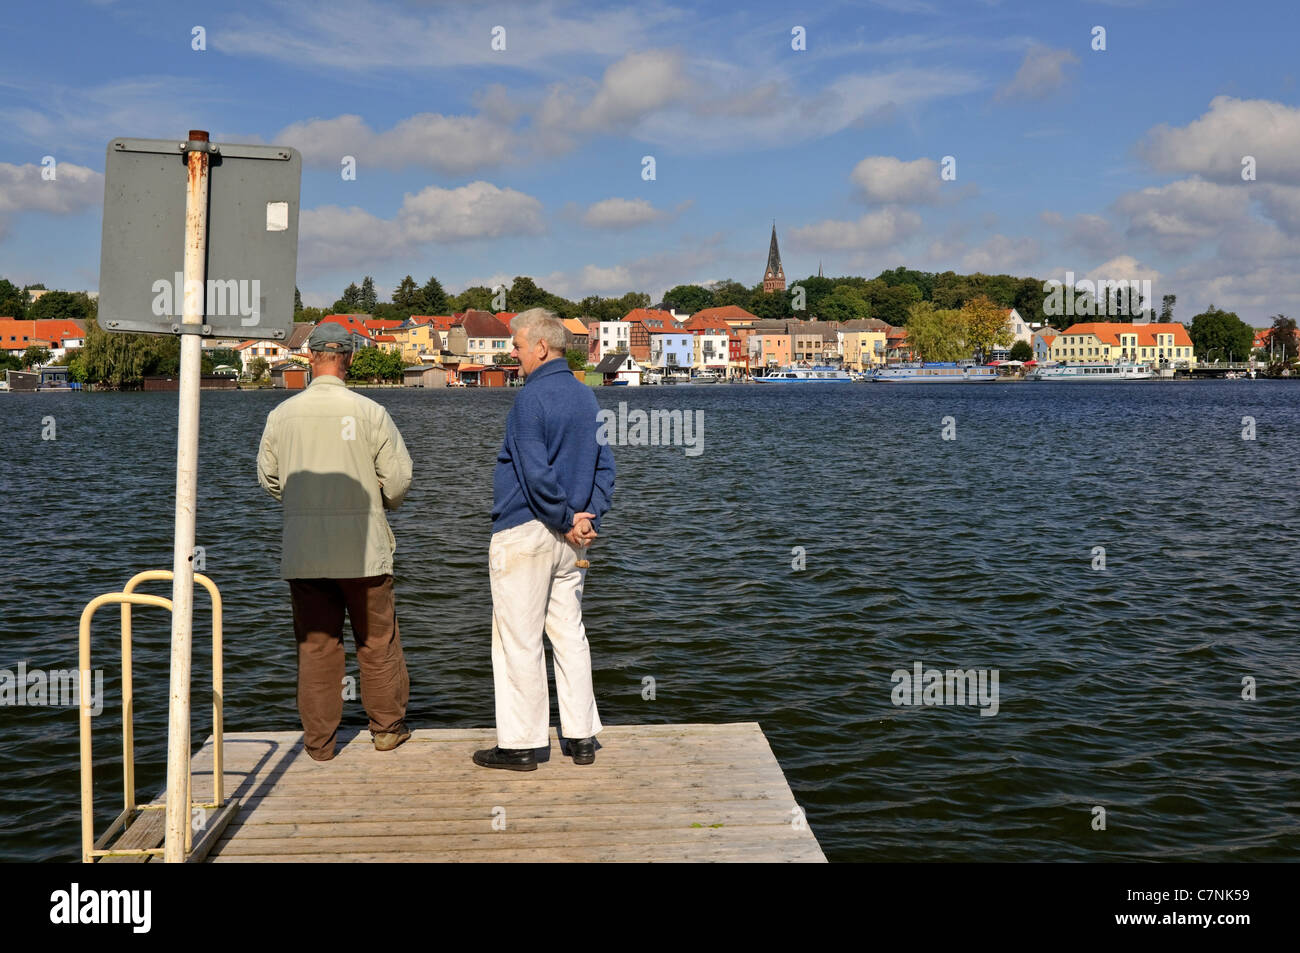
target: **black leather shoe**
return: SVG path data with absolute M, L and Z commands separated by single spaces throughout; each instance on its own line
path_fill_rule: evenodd
M 475 764 L 484 767 L 520 771 L 532 771 L 538 769 L 534 749 L 506 749 L 498 747 L 476 751 L 472 757 Z
M 595 740 L 593 736 L 583 739 L 572 739 L 568 741 L 569 751 L 576 765 L 588 765 L 594 763 L 595 757 Z

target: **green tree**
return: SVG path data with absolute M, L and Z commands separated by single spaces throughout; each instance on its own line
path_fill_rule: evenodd
M 303 304 L 300 291 L 295 284 L 294 303 L 294 312 L 295 316 L 303 310 Z
M 1009 354 L 1009 359 L 1025 362 L 1032 360 L 1034 356 L 1033 348 L 1029 343 L 1023 340 L 1017 340 L 1011 347 Z
M 385 380 L 400 380 L 403 371 L 403 367 L 400 355 L 371 347 L 365 347 L 355 354 L 348 372 L 348 378 L 354 380 L 376 381 Z
M 1206 311 L 1194 316 L 1189 331 L 1196 357 L 1201 361 L 1226 360 L 1244 360 L 1250 355 L 1254 339 L 1254 330 L 1234 313 L 1218 309 L 1212 303 Z
M 16 355 L 4 351 L 0 351 L 0 372 L 11 370 L 21 370 L 23 366 L 20 358 Z
M 877 278 L 891 287 L 909 283 L 922 292 L 922 300 L 930 300 L 932 296 L 935 276 L 933 273 L 917 271 L 900 266 L 892 270 L 882 271 Z
M 491 311 L 493 293 L 492 289 L 482 286 L 473 286 L 467 288 L 453 299 L 453 308 L 455 312 L 462 312 L 472 309 L 486 311 Z
M 27 303 L 28 297 L 26 291 L 13 284 L 5 279 L 0 279 L 0 317 L 10 317 L 21 320 L 27 318 Z
M 425 313 L 425 305 L 422 293 L 416 284 L 412 276 L 408 274 L 399 283 L 392 295 L 392 302 L 397 316 L 404 320 L 414 314 Z
M 710 286 L 713 296 L 714 307 L 721 307 L 733 304 L 748 310 L 751 303 L 753 290 L 732 279 L 728 278 L 714 283 Z
M 913 304 L 909 310 L 906 323 L 908 349 L 925 361 L 934 362 L 953 362 L 970 357 L 971 348 L 967 342 L 965 325 L 960 311 L 956 309 L 936 309 L 932 302 L 921 301 Z
M 323 308 L 305 307 L 295 315 L 295 322 L 315 324 L 332 312 Z
M 375 288 L 374 279 L 370 276 L 365 276 L 362 283 L 358 302 L 362 313 L 370 314 L 379 302 Z
M 249 361 L 249 375 L 252 381 L 261 381 L 267 374 L 269 370 L 269 364 L 265 357 L 258 356 Z
M 664 304 L 671 308 L 691 314 L 714 306 L 714 295 L 710 290 L 699 285 L 692 284 L 675 286 L 666 293 L 663 298 Z
M 449 299 L 443 287 L 436 277 L 431 276 L 421 290 L 421 295 L 424 311 L 419 313 L 434 315 L 442 315 L 449 312 Z
M 361 298 L 361 289 L 354 283 L 350 283 L 344 291 L 342 297 L 336 301 L 332 307 L 332 313 L 356 313 L 360 310 Z
M 62 319 L 84 320 L 94 316 L 97 310 L 92 300 L 83 292 L 49 291 L 27 309 L 27 318 L 35 320 Z
M 117 388 L 135 386 L 147 375 L 160 374 L 174 374 L 179 370 L 179 336 L 154 334 L 129 334 L 104 332 L 93 317 L 87 319 L 85 344 L 79 353 L 85 372 L 87 382 Z
M 1013 339 L 1013 334 L 1008 326 L 1006 309 L 985 295 L 980 295 L 966 302 L 961 311 L 967 344 L 978 351 L 986 362 L 995 346 L 1009 346 Z
M 22 363 L 24 367 L 31 368 L 47 365 L 51 358 L 51 354 L 48 348 L 40 345 L 31 345 L 25 349 L 22 359 Z
M 544 307 L 547 303 L 547 293 L 537 285 L 531 277 L 516 275 L 507 293 L 507 306 L 505 310 L 513 312 L 520 312 L 536 307 Z
M 1017 286 L 1013 303 L 1009 306 L 1014 308 L 1025 322 L 1029 324 L 1040 323 L 1047 323 L 1048 318 L 1044 310 L 1046 295 L 1042 287 L 1043 283 L 1035 278 L 1022 278 Z
M 588 356 L 586 350 L 582 348 L 570 348 L 565 352 L 565 357 L 570 369 L 575 371 L 582 370 L 586 367 Z
M 1297 343 L 1297 321 L 1282 314 L 1274 315 L 1270 332 L 1266 340 L 1273 360 L 1285 363 L 1296 358 L 1300 348 Z
M 1174 320 L 1174 307 L 1176 303 L 1176 295 L 1172 294 L 1166 294 L 1162 296 L 1162 304 L 1160 314 L 1160 323 L 1172 323 Z
M 871 317 L 871 307 L 859 290 L 848 284 L 842 284 L 835 287 L 830 295 L 823 297 L 817 311 L 813 313 L 822 320 L 842 322 Z

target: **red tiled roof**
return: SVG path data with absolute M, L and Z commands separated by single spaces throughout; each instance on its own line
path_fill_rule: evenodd
M 500 320 L 497 315 L 484 311 L 470 309 L 456 323 L 463 326 L 468 337 L 477 338 L 511 338 L 510 328 Z
M 671 330 L 678 330 L 680 326 L 671 313 L 665 310 L 642 308 L 635 308 L 620 320 L 628 322 L 641 322 L 649 331 L 658 328 L 667 328 Z
M 320 323 L 334 323 L 342 325 L 348 331 L 359 334 L 367 338 L 371 337 L 369 330 L 366 325 L 366 320 L 363 316 L 347 314 L 331 314 L 321 319 Z
M 442 331 L 449 330 L 452 325 L 456 322 L 456 317 L 451 315 L 429 315 L 417 316 L 413 315 L 410 320 L 417 325 L 430 325 L 436 329 Z
M 1157 346 L 1157 334 L 1173 333 L 1175 345 L 1191 347 L 1192 342 L 1185 326 L 1180 323 L 1153 323 L 1144 325 L 1129 323 L 1101 322 L 1085 322 L 1074 325 L 1062 332 L 1062 336 L 1073 335 L 1093 335 L 1103 342 L 1115 346 L 1120 346 L 1119 334 L 1137 334 L 1137 346 Z
M 692 319 L 699 318 L 709 321 L 744 320 L 748 321 L 757 320 L 757 316 L 735 305 L 717 307 L 703 309 L 693 314 Z

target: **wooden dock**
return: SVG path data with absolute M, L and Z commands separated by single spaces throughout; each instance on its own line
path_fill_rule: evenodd
M 675 861 L 822 862 L 826 861 L 758 724 L 608 726 L 601 732 L 595 765 L 578 766 L 562 754 L 553 730 L 549 757 L 532 773 L 479 768 L 470 762 L 473 751 L 496 743 L 492 729 L 418 730 L 400 749 L 375 752 L 368 732 L 342 734 L 335 759 L 317 764 L 303 750 L 300 731 L 226 733 L 224 787 L 240 806 L 209 851 L 207 861 L 216 862 Z M 193 799 L 198 802 L 211 798 L 212 739 L 193 756 Z M 143 824 L 158 830 L 161 811 L 149 811 L 133 828 L 133 842 L 147 836 Z

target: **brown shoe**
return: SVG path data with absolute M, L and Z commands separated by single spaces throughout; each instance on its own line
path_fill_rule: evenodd
M 372 732 L 374 746 L 377 751 L 389 751 L 394 749 L 410 739 L 412 732 L 403 724 L 396 732 L 382 732 L 378 733 Z

